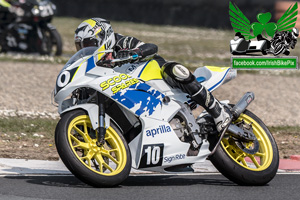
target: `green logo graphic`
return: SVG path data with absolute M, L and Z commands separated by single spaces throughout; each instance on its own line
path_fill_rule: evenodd
M 297 2 L 289 7 L 289 8 L 281 17 L 276 23 L 272 22 L 269 22 L 272 16 L 270 12 L 264 13 L 259 13 L 257 16 L 257 22 L 251 23 L 248 19 L 235 4 L 229 2 L 229 12 L 231 24 L 235 32 L 240 32 L 244 36 L 247 41 L 256 37 L 260 34 L 267 38 L 268 36 L 273 37 L 276 31 L 280 32 L 281 31 L 291 31 L 295 26 L 297 19 L 298 10 L 298 6 Z

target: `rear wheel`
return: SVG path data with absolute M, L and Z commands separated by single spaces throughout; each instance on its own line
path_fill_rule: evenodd
M 105 144 L 99 148 L 96 144 L 97 140 L 96 138 L 97 132 L 93 130 L 89 116 L 82 110 L 74 110 L 63 115 L 56 128 L 55 139 L 57 150 L 62 160 L 66 166 L 77 178 L 86 183 L 95 187 L 106 187 L 118 185 L 128 177 L 131 167 L 131 155 L 128 146 L 119 129 L 112 122 L 110 127 L 107 129 L 105 137 Z
M 218 170 L 226 177 L 232 181 L 240 185 L 264 185 L 273 179 L 278 169 L 279 161 L 279 155 L 276 143 L 271 133 L 262 121 L 250 111 L 246 110 L 234 123 L 239 123 L 244 121 L 244 124 L 251 124 L 253 132 L 257 139 L 257 141 L 251 142 L 243 142 L 230 136 L 225 136 L 222 140 L 221 144 L 211 158 L 211 161 Z

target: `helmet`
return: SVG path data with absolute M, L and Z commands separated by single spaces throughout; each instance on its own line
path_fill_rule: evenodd
M 110 22 L 104 19 L 100 18 L 92 18 L 82 22 L 76 29 L 74 38 L 77 51 L 85 47 L 94 46 L 98 47 L 102 47 L 103 46 L 105 50 L 111 49 L 114 47 L 115 43 L 115 37 L 114 32 L 110 24 Z
M 292 31 L 292 35 L 293 39 L 297 39 L 297 38 L 299 35 L 299 30 L 297 28 L 293 28 Z

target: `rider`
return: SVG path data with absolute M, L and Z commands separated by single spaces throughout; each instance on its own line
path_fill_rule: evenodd
M 197 81 L 195 77 L 187 68 L 180 64 L 175 62 L 167 62 L 161 57 L 157 55 L 158 48 L 155 44 L 145 43 L 133 37 L 121 35 L 113 31 L 109 21 L 101 18 L 94 18 L 83 21 L 75 31 L 75 45 L 77 50 L 90 46 L 95 46 L 100 47 L 104 45 L 106 50 L 113 49 L 113 53 L 109 53 L 105 59 L 120 58 L 124 58 L 133 55 L 138 55 L 138 59 L 142 61 L 154 58 L 158 62 L 162 69 L 162 74 L 167 83 L 173 87 L 178 88 L 187 93 L 192 97 L 190 98 L 206 109 L 206 110 L 214 119 L 218 131 L 221 132 L 230 122 L 231 115 L 209 91 Z M 119 63 L 119 65 L 124 64 L 124 63 Z

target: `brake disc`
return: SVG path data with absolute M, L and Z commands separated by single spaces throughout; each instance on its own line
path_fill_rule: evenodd
M 248 154 L 254 154 L 258 152 L 259 148 L 259 144 L 258 140 L 253 140 L 255 141 L 249 142 L 252 143 L 250 146 L 248 141 L 248 143 L 244 144 L 246 143 L 245 142 L 237 141 L 235 142 L 238 148 L 244 152 Z M 248 147 L 247 145 L 248 144 Z
M 254 154 L 258 152 L 259 148 L 259 143 L 254 133 L 253 132 L 252 126 L 251 124 L 247 124 L 243 121 L 240 122 L 236 124 L 236 125 L 243 129 L 246 134 L 247 137 L 243 138 L 243 142 L 242 140 L 237 138 L 233 139 L 232 143 L 234 142 L 237 148 L 244 152 L 248 154 Z M 247 138 L 251 138 L 251 140 L 245 141 Z M 254 140 L 252 139 L 255 138 Z

